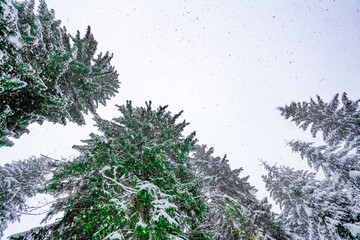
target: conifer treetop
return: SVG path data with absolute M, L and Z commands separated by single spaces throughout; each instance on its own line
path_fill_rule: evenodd
M 360 114 L 359 105 L 360 99 L 355 101 L 349 100 L 346 93 L 343 93 L 341 100 L 342 106 L 340 106 L 339 95 L 337 93 L 329 103 L 324 102 L 318 95 L 315 100 L 311 98 L 309 102 L 293 102 L 289 105 L 277 108 L 281 111 L 281 115 L 285 117 L 285 119 L 291 119 L 291 121 L 295 122 L 298 127 L 305 130 L 310 126 L 310 130 L 313 137 L 320 131 L 322 132 L 324 141 L 331 146 L 339 144 L 341 142 L 345 142 L 347 146 L 353 141 L 359 137 L 360 133 Z
M 80 37 L 79 32 L 73 37 L 67 33 L 65 27 L 61 27 L 61 22 L 55 19 L 55 12 L 48 9 L 44 0 L 40 1 L 37 14 L 34 13 L 34 0 L 21 2 L 5 0 L 0 2 L 0 146 L 12 146 L 13 144 L 9 137 L 18 138 L 23 134 L 28 132 L 28 125 L 35 122 L 41 124 L 46 121 L 65 125 L 67 121 L 74 122 L 80 125 L 86 124 L 83 115 L 89 112 L 95 113 L 99 103 L 105 105 L 107 100 L 114 96 L 119 86 L 118 74 L 110 62 L 113 56 L 108 53 L 95 56 L 97 44 L 89 26 L 84 37 Z

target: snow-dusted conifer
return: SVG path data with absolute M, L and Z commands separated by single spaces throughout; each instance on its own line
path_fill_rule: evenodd
M 41 123 L 45 120 L 56 123 L 66 124 L 66 120 L 80 124 L 84 124 L 83 113 L 94 112 L 99 102 L 105 105 L 105 101 L 115 94 L 119 86 L 118 75 L 110 63 L 112 57 L 108 53 L 94 58 L 97 43 L 94 39 L 89 28 L 82 39 L 78 33 L 73 39 L 73 44 L 70 43 L 70 37 L 65 28 L 60 28 L 60 21 L 55 19 L 55 14 L 53 10 L 49 11 L 44 0 L 39 1 L 38 15 L 34 13 L 34 0 L 23 2 L 5 0 L 0 2 L 0 142 L 0 146 L 12 146 L 12 142 L 8 137 L 19 138 L 23 133 L 28 132 L 27 126 L 34 122 Z
M 289 105 L 279 109 L 287 120 L 289 118 L 305 131 L 309 127 L 314 138 L 317 132 L 321 131 L 326 145 L 316 146 L 312 143 L 308 143 L 300 141 L 293 141 L 289 143 L 293 151 L 300 153 L 301 157 L 307 159 L 308 164 L 317 171 L 321 168 L 325 174 L 325 179 L 314 184 L 314 174 L 305 172 L 266 166 L 267 170 L 270 171 L 268 176 L 264 178 L 270 191 L 279 193 L 272 195 L 276 200 L 284 204 L 284 213 L 294 212 L 300 214 L 292 215 L 294 219 L 292 225 L 287 222 L 291 229 L 303 229 L 298 231 L 309 232 L 309 239 L 318 239 L 322 237 L 326 239 L 358 239 L 360 235 L 360 153 L 359 137 L 360 121 L 359 100 L 354 102 L 348 99 L 345 92 L 342 97 L 342 106 L 339 106 L 338 94 L 334 97 L 330 103 L 326 103 L 319 97 L 314 101 L 299 103 L 294 102 Z M 318 219 L 308 221 L 313 225 L 304 225 L 304 220 L 296 221 L 302 218 L 298 209 L 300 205 L 290 198 L 290 192 L 296 193 L 292 188 L 299 189 L 307 184 L 311 185 L 314 190 L 308 192 L 301 190 L 297 201 L 310 202 L 306 206 L 313 211 Z M 290 190 L 276 185 L 285 183 L 278 177 L 272 179 L 270 172 L 282 172 L 283 177 L 288 177 Z M 292 180 L 291 174 L 299 176 Z
M 334 190 L 331 182 L 327 180 L 320 181 L 315 179 L 315 173 L 301 170 L 296 171 L 288 167 L 270 166 L 264 162 L 264 166 L 269 174 L 263 177 L 267 189 L 275 200 L 280 206 L 282 210 L 282 214 L 280 215 L 280 219 L 284 224 L 288 232 L 292 235 L 292 239 L 337 239 L 341 238 L 350 239 L 357 239 L 351 235 L 349 230 L 344 229 L 345 222 L 352 218 L 351 211 L 348 207 L 349 199 L 346 192 Z
M 176 123 L 181 113 L 173 115 L 166 110 L 167 106 L 152 110 L 151 103 L 146 103 L 146 107 L 136 108 L 128 101 L 126 105 L 118 106 L 121 116 L 110 121 L 95 117 L 96 122 L 101 134 L 92 134 L 90 139 L 83 141 L 86 145 L 74 146 L 81 154 L 78 158 L 58 166 L 51 180 L 47 183 L 46 192 L 53 195 L 57 200 L 45 220 L 59 212 L 64 212 L 64 216 L 52 224 L 14 235 L 10 239 L 184 239 L 188 240 L 193 239 L 234 239 L 287 239 L 286 235 L 275 219 L 266 200 L 258 201 L 255 196 L 255 188 L 248 183 L 248 177 L 239 178 L 240 169 L 231 171 L 227 158 L 212 157 L 213 149 L 195 145 L 196 141 L 193 133 L 186 137 L 181 134 L 188 123 L 184 122 Z
M 262 236 L 266 239 L 287 239 L 286 235 L 279 223 L 275 221 L 275 215 L 270 211 L 270 207 L 266 199 L 259 201 L 255 196 L 256 189 L 248 183 L 249 176 L 240 178 L 239 175 L 243 168 L 231 170 L 226 157 L 222 158 L 212 156 L 214 149 L 212 148 L 207 149 L 205 145 L 199 146 L 198 144 L 193 152 L 192 162 L 192 166 L 196 175 L 203 179 L 204 188 L 203 189 L 203 194 L 206 198 L 206 202 L 210 208 L 206 215 L 206 220 L 202 227 L 214 234 L 214 239 L 260 239 Z
M 26 160 L 13 162 L 0 167 L 0 239 L 3 235 L 3 231 L 7 228 L 8 223 L 11 223 L 15 221 L 19 221 L 22 213 L 26 214 L 30 210 L 26 204 L 27 199 L 36 195 L 43 186 L 46 181 L 45 176 L 50 172 L 53 165 L 57 161 L 45 157 L 35 158 L 33 157 Z
M 84 141 L 85 145 L 75 147 L 82 153 L 79 157 L 56 170 L 47 188 L 48 192 L 56 197 L 68 195 L 58 199 L 57 203 L 53 205 L 49 217 L 55 213 L 63 211 L 64 217 L 51 225 L 13 236 L 13 239 L 159 239 L 207 239 L 207 233 L 202 232 L 198 227 L 204 220 L 204 213 L 206 209 L 201 192 L 201 184 L 191 170 L 188 159 L 188 153 L 195 143 L 194 132 L 186 137 L 181 134 L 187 122 L 175 123 L 181 113 L 173 116 L 166 110 L 166 106 L 153 110 L 150 102 L 146 107 L 134 108 L 129 100 L 125 106 L 118 106 L 122 116 L 109 121 L 96 117 L 97 125 L 102 135 L 91 134 L 91 139 Z
M 293 102 L 288 106 L 277 108 L 281 111 L 281 115 L 287 119 L 291 118 L 291 121 L 295 122 L 297 126 L 305 130 L 311 125 L 310 130 L 313 137 L 316 137 L 317 132 L 321 131 L 323 134 L 323 139 L 330 147 L 341 143 L 345 143 L 345 147 L 350 146 L 355 142 L 359 145 L 360 127 L 360 123 L 359 102 L 360 100 L 354 101 L 349 100 L 346 93 L 343 93 L 341 101 L 343 106 L 339 106 L 340 102 L 338 99 L 339 95 L 337 93 L 329 103 L 325 103 L 318 95 L 316 101 L 310 98 L 310 102 Z

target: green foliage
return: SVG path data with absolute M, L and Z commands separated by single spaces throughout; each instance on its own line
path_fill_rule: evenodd
M 52 211 L 48 217 L 64 210 L 64 217 L 41 234 L 44 236 L 51 231 L 51 236 L 57 236 L 57 239 L 105 239 L 117 236 L 121 239 L 173 239 L 177 237 L 183 239 L 192 239 L 192 232 L 184 229 L 195 229 L 202 221 L 204 212 L 206 208 L 201 195 L 201 186 L 188 165 L 188 152 L 195 145 L 194 132 L 186 137 L 182 137 L 182 132 L 187 122 L 175 123 L 180 114 L 173 116 L 166 110 L 166 106 L 153 110 L 150 103 L 141 108 L 134 108 L 129 100 L 126 105 L 118 107 L 123 116 L 109 121 L 96 117 L 95 119 L 102 135 L 91 134 L 91 139 L 84 141 L 85 145 L 74 147 L 80 151 L 81 156 L 72 161 L 58 167 L 47 187 L 47 192 L 57 197 L 67 194 L 66 198 L 60 198 L 52 207 Z M 38 228 L 21 236 L 25 237 L 37 237 Z
M 213 149 L 206 151 L 206 146 L 196 146 L 195 132 L 186 137 L 181 134 L 188 123 L 177 121 L 182 112 L 173 116 L 166 110 L 167 106 L 153 110 L 150 102 L 144 107 L 134 108 L 129 100 L 126 105 L 118 106 L 121 116 L 110 121 L 95 117 L 96 122 L 101 134 L 90 134 L 90 139 L 83 141 L 85 145 L 73 146 L 82 154 L 75 159 L 58 165 L 51 180 L 46 184 L 45 192 L 53 195 L 57 199 L 44 221 L 61 211 L 65 215 L 52 224 L 12 236 L 11 239 L 184 239 L 188 240 L 233 239 L 286 239 L 282 228 L 278 226 L 270 212 L 270 207 L 266 200 L 258 201 L 253 193 L 255 189 L 247 181 L 248 177 L 242 178 L 237 177 L 241 170 L 230 170 L 227 158 L 211 157 Z
M 66 33 L 66 29 L 60 27 L 60 21 L 55 19 L 53 10 L 49 11 L 44 0 L 40 2 L 37 16 L 34 12 L 34 1 L 20 2 L 6 0 L 0 2 L 0 114 L 0 146 L 12 146 L 13 144 L 8 137 L 19 138 L 23 133 L 28 132 L 27 125 L 36 122 L 41 123 L 46 120 L 55 123 L 66 124 L 67 120 L 80 125 L 84 124 L 83 113 L 91 112 L 95 113 L 98 103 L 103 104 L 116 93 L 119 86 L 118 75 L 110 63 L 112 56 L 107 53 L 103 55 L 94 56 L 96 49 L 97 43 L 93 36 L 89 27 L 84 37 L 81 38 L 79 32 L 73 37 Z M 69 42 L 72 37 L 72 44 Z

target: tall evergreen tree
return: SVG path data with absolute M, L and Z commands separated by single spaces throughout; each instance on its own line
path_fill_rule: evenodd
M 239 175 L 243 169 L 239 169 L 231 170 L 226 157 L 222 158 L 212 156 L 214 149 L 212 148 L 207 149 L 205 145 L 199 146 L 198 144 L 193 152 L 192 164 L 195 174 L 202 179 L 204 184 L 203 193 L 206 198 L 206 202 L 210 205 L 210 210 L 206 213 L 207 219 L 203 225 L 208 231 L 214 233 L 215 239 L 241 239 L 247 237 L 250 239 L 260 238 L 262 236 L 266 239 L 288 239 L 279 222 L 275 221 L 275 214 L 270 211 L 271 207 L 267 202 L 267 198 L 260 201 L 255 196 L 256 190 L 248 181 L 249 176 L 240 178 Z M 238 213 L 230 209 L 235 209 L 236 205 Z
M 57 203 L 53 205 L 49 217 L 55 213 L 64 211 L 64 217 L 60 220 L 51 225 L 33 230 L 13 237 L 13 239 L 164 239 L 207 239 L 207 233 L 196 230 L 198 225 L 203 221 L 203 214 L 206 209 L 201 194 L 201 185 L 191 170 L 188 161 L 188 154 L 195 142 L 194 133 L 186 137 L 182 136 L 182 132 L 187 122 L 175 123 L 181 113 L 173 116 L 163 107 L 153 110 L 150 102 L 146 107 L 138 108 L 133 108 L 130 101 L 124 106 L 118 106 L 122 116 L 109 121 L 96 117 L 97 126 L 103 135 L 91 134 L 91 139 L 84 141 L 85 145 L 75 147 L 80 151 L 81 156 L 56 170 L 52 179 L 47 187 L 47 192 L 57 197 L 66 194 L 68 196 L 59 199 Z
M 314 138 L 317 132 L 321 131 L 326 145 L 316 146 L 312 143 L 308 143 L 300 141 L 293 141 L 289 143 L 293 151 L 299 152 L 302 158 L 306 158 L 309 165 L 317 171 L 321 168 L 325 174 L 325 179 L 321 181 L 314 181 L 314 174 L 301 171 L 265 166 L 269 173 L 264 179 L 275 200 L 284 205 L 284 214 L 290 217 L 289 211 L 297 214 L 292 215 L 293 220 L 286 223 L 289 228 L 293 229 L 293 232 L 309 239 L 337 239 L 341 238 L 348 239 L 358 239 L 360 235 L 360 144 L 359 135 L 360 119 L 359 100 L 354 102 L 348 99 L 345 92 L 342 97 L 342 107 L 337 94 L 330 103 L 325 103 L 319 96 L 315 102 L 312 98 L 309 102 L 297 103 L 293 102 L 288 106 L 279 109 L 286 119 L 290 118 L 301 128 L 305 130 L 309 127 Z M 300 206 L 304 209 L 311 209 L 313 214 L 305 216 L 305 211 L 299 212 Z M 284 187 L 285 180 L 289 183 L 290 189 Z M 308 216 L 313 220 L 305 220 Z M 304 235 L 306 231 L 308 235 Z
M 337 93 L 329 103 L 325 103 L 318 95 L 316 101 L 312 99 L 308 102 L 292 102 L 291 104 L 284 107 L 278 107 L 285 119 L 291 118 L 291 121 L 295 122 L 298 127 L 305 130 L 311 125 L 310 130 L 313 137 L 320 131 L 322 132 L 324 141 L 330 146 L 333 146 L 343 142 L 346 147 L 357 147 L 352 144 L 359 145 L 360 125 L 360 121 L 359 104 L 360 100 L 354 101 L 349 100 L 346 93 L 343 93 L 341 100 L 343 106 L 340 106 L 339 95 Z
M 256 200 L 254 195 L 255 189 L 247 181 L 247 177 L 243 178 L 238 177 L 241 170 L 231 170 L 225 158 L 212 157 L 212 149 L 206 150 L 205 146 L 196 146 L 195 132 L 183 137 L 183 130 L 189 124 L 184 121 L 177 124 L 181 112 L 173 116 L 163 107 L 153 110 L 150 102 L 143 107 L 135 109 L 129 100 L 125 106 L 118 106 L 121 116 L 110 121 L 95 117 L 96 122 L 101 134 L 91 134 L 91 139 L 83 141 L 86 145 L 74 146 L 81 154 L 77 159 L 59 165 L 53 173 L 52 179 L 46 184 L 45 192 L 53 195 L 57 200 L 45 220 L 62 211 L 64 216 L 53 224 L 36 228 L 26 232 L 13 235 L 10 239 L 190 239 L 263 239 L 263 232 L 267 239 L 284 239 L 282 229 L 271 219 L 264 223 L 260 216 L 270 216 L 268 206 L 259 207 L 262 202 Z M 274 226 L 274 230 L 265 228 Z M 254 208 L 258 212 L 253 214 Z
M 352 238 L 343 226 L 345 222 L 352 218 L 348 203 L 349 199 L 345 191 L 335 191 L 330 181 L 320 181 L 315 179 L 315 173 L 310 173 L 306 171 L 298 170 L 296 171 L 287 167 L 282 167 L 270 166 L 264 162 L 265 169 L 269 172 L 267 176 L 263 176 L 267 188 L 272 196 L 280 206 L 282 210 L 280 217 L 281 222 L 286 226 L 288 232 L 292 235 L 291 239 L 338 239 L 343 236 L 345 239 Z
M 19 221 L 22 213 L 26 213 L 30 210 L 26 203 L 27 199 L 34 196 L 38 193 L 38 189 L 42 188 L 46 181 L 46 174 L 49 174 L 56 161 L 43 156 L 39 158 L 32 157 L 26 160 L 13 162 L 13 163 L 0 166 L 0 238 L 4 237 L 2 232 L 6 229 L 9 222 Z
M 39 1 L 38 15 L 34 13 L 34 0 L 19 2 L 4 0 L 0 2 L 0 146 L 12 146 L 13 142 L 8 137 L 19 138 L 23 133 L 28 132 L 27 126 L 35 121 L 41 124 L 45 120 L 55 123 L 66 124 L 67 120 L 82 125 L 84 121 L 83 113 L 95 112 L 99 102 L 103 104 L 116 93 L 119 86 L 118 74 L 110 64 L 112 56 L 107 53 L 104 55 L 100 54 L 95 58 L 97 43 L 93 36 L 89 27 L 84 37 L 80 38 L 80 32 L 73 38 L 67 33 L 65 28 L 60 28 L 60 21 L 55 19 L 54 10 L 49 11 L 44 0 Z

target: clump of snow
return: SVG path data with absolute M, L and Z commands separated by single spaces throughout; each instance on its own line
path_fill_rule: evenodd
M 256 195 L 257 190 L 255 189 L 251 189 L 249 190 L 250 194 L 255 195 Z
M 106 171 L 107 170 L 111 170 L 111 167 L 108 165 L 104 167 L 103 168 L 101 171 L 102 173 Z
M 347 223 L 349 224 L 344 224 L 345 227 L 349 229 L 349 230 L 353 236 L 359 236 L 360 234 L 360 225 L 358 224 L 353 224 Z
M 139 222 L 138 221 L 136 225 L 143 227 L 141 228 L 146 228 L 147 226 L 146 222 L 145 224 L 141 219 Z
M 152 183 L 146 182 L 148 183 L 143 184 L 139 186 L 139 191 L 146 189 L 151 190 L 156 190 L 157 188 L 157 186 Z
M 100 140 L 104 143 L 107 144 L 109 142 L 108 138 L 104 137 L 105 136 L 100 136 L 99 139 Z
M 114 232 L 105 237 L 105 239 L 109 239 L 108 238 L 111 240 L 114 239 L 118 239 L 122 240 L 125 239 L 123 235 L 117 231 L 115 232 Z
M 113 198 L 108 201 L 111 202 L 112 202 L 124 209 L 126 209 L 126 204 L 125 206 L 124 202 L 117 200 L 119 199 Z
M 309 218 L 312 214 L 312 209 L 306 206 L 305 205 L 304 209 L 308 217 L 309 215 Z
M 183 240 L 185 239 L 177 236 L 171 235 L 170 234 L 170 238 L 173 240 Z
M 177 222 L 167 213 L 166 212 L 164 209 L 160 209 L 159 211 L 155 213 L 155 218 L 154 216 L 153 221 L 157 222 L 158 221 L 160 220 L 160 217 L 162 217 L 166 219 L 170 224 L 176 224 L 177 226 Z
M 173 208 L 177 209 L 177 206 L 169 202 L 165 199 L 158 199 L 160 200 L 156 200 L 152 201 L 153 204 L 156 210 L 155 211 L 155 216 L 153 219 L 153 221 L 159 221 L 160 217 L 162 217 L 166 219 L 170 224 L 178 224 L 177 221 L 166 212 L 166 209 Z
M 132 188 L 126 186 L 120 182 L 118 182 L 116 178 L 112 178 L 106 175 L 105 172 L 106 170 L 110 170 L 112 169 L 111 167 L 107 165 L 108 166 L 103 167 L 103 169 L 101 171 L 102 176 L 107 180 L 109 180 L 113 183 L 111 184 L 116 184 L 122 188 L 126 191 L 128 191 L 130 193 L 135 193 L 136 191 Z M 117 167 L 115 167 L 113 171 L 114 175 L 115 175 L 115 174 Z
M 156 200 L 152 201 L 153 205 L 156 206 L 161 206 L 161 207 L 166 209 L 170 208 L 174 208 L 177 209 L 178 207 L 174 204 L 169 202 L 165 199 L 158 199 L 160 200 Z
M 349 173 L 350 177 L 357 178 L 355 177 L 360 177 L 360 171 L 350 171 Z
M 10 22 L 15 22 L 17 18 L 18 14 L 17 13 L 17 9 L 14 8 L 11 2 L 12 1 L 5 1 L 5 3 L 3 2 L 1 2 L 1 6 L 3 9 L 3 13 L 1 17 L 4 20 Z
M 21 41 L 17 35 L 10 35 L 10 37 L 9 35 L 7 39 L 8 41 L 8 42 L 15 46 L 18 50 L 19 49 L 23 47 L 23 45 Z

